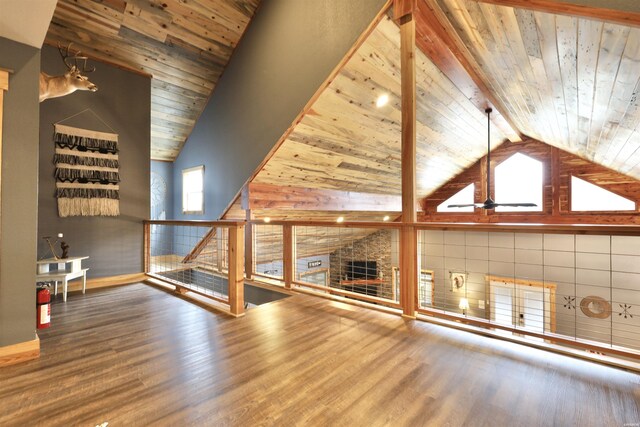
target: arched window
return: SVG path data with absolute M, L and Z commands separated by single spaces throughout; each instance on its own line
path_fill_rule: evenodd
M 475 185 L 472 183 L 463 189 L 459 191 L 439 205 L 437 208 L 437 212 L 473 212 L 474 208 L 473 206 L 462 208 L 448 208 L 449 205 L 456 204 L 474 204 L 474 197 Z
M 636 205 L 634 201 L 625 198 L 605 189 L 574 176 L 571 176 L 571 211 L 632 211 L 636 210 Z
M 543 163 L 520 153 L 516 153 L 495 167 L 495 201 L 499 203 L 535 203 L 537 207 L 497 207 L 496 212 L 543 211 Z

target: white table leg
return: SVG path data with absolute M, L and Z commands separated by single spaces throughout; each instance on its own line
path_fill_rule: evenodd
M 63 280 L 63 301 L 66 302 L 67 298 L 67 293 L 68 281 L 66 277 Z
M 83 294 L 85 294 L 86 286 L 86 271 L 84 271 L 83 274 Z
M 58 286 L 58 281 L 56 281 L 58 280 L 54 281 L 54 295 L 57 296 Z

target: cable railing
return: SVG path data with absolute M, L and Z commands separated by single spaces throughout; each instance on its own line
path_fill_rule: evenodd
M 615 227 L 457 225 L 449 224 L 408 224 L 381 222 L 335 223 L 331 222 L 275 221 L 268 223 L 256 220 L 250 222 L 252 233 L 244 240 L 244 222 L 146 221 L 146 273 L 175 285 L 177 289 L 195 292 L 229 305 L 231 312 L 242 313 L 243 293 L 228 283 L 242 283 L 245 267 L 253 279 L 302 292 L 398 310 L 407 315 L 435 316 L 537 341 L 550 342 L 598 353 L 640 358 L 640 235 L 635 228 Z M 405 245 L 411 247 L 411 238 L 416 246 L 415 252 L 407 252 Z M 243 255 L 245 241 L 248 246 L 246 267 Z
M 172 285 L 181 293 L 192 292 L 211 299 L 228 306 L 230 314 L 241 315 L 244 310 L 243 285 L 244 265 L 244 223 L 228 221 L 175 221 L 153 220 L 145 222 L 145 272 L 150 276 Z

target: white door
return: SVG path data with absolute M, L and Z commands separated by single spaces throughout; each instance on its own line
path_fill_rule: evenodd
M 549 313 L 550 305 L 548 289 L 544 288 L 518 284 L 510 284 L 502 282 L 490 281 L 491 297 L 491 319 L 497 323 L 505 325 L 515 326 L 535 332 L 539 332 L 550 331 L 550 318 Z

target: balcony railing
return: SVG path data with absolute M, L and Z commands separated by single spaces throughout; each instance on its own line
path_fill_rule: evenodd
M 552 342 L 592 352 L 640 358 L 640 230 L 634 227 L 598 226 L 519 226 L 434 224 L 294 222 L 286 221 L 266 223 L 257 220 L 249 222 L 251 234 L 244 240 L 244 222 L 147 221 L 146 265 L 148 274 L 184 289 L 204 295 L 229 305 L 229 312 L 242 314 L 243 302 L 241 287 L 245 267 L 248 277 L 298 291 L 399 310 L 404 314 L 434 316 L 545 342 Z M 247 246 L 247 265 L 243 263 L 244 241 Z M 415 251 L 406 252 L 405 244 L 410 247 L 415 243 Z
M 169 221 L 153 220 L 145 222 L 145 272 L 150 276 L 171 284 L 180 292 L 192 292 L 209 298 L 227 306 L 230 313 L 237 316 L 244 312 L 243 284 L 244 278 L 244 222 L 220 221 L 207 222 L 195 221 Z

